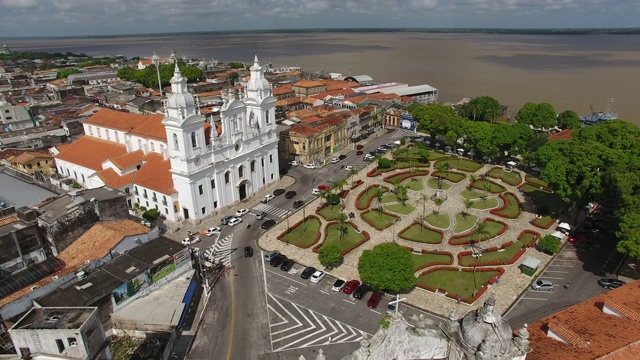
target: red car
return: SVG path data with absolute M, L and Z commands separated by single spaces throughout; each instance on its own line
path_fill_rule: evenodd
M 318 190 L 322 191 L 324 190 L 329 191 L 330 189 L 330 187 L 326 185 L 320 185 L 319 187 L 318 185 Z
M 360 286 L 360 282 L 356 280 L 351 280 L 347 282 L 343 289 L 343 293 L 347 294 L 351 294 Z
M 361 144 L 358 144 L 356 147 L 356 150 L 361 150 L 365 147 Z
M 568 241 L 571 243 L 576 243 L 587 242 L 589 241 L 586 235 L 574 235 L 569 237 Z
M 357 152 L 356 150 L 356 155 L 359 156 L 363 154 L 363 151 L 359 150 Z
M 374 292 L 370 297 L 367 303 L 367 306 L 370 308 L 377 308 L 377 307 L 381 300 L 382 296 L 382 294 L 378 292 Z

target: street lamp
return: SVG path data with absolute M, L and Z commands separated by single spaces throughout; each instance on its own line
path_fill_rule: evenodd
M 163 96 L 162 91 L 161 81 L 159 69 L 159 58 L 155 52 L 154 51 L 154 55 L 152 57 L 152 61 L 156 68 L 157 73 L 158 83 L 160 95 L 161 97 Z

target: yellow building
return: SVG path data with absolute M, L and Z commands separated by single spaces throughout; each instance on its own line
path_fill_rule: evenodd
M 299 161 L 304 164 L 310 163 L 319 164 L 323 164 L 327 157 L 331 154 L 340 150 L 347 144 L 347 132 L 346 121 L 341 117 L 336 117 L 322 118 L 315 116 L 305 119 L 302 123 L 294 125 L 288 130 L 282 133 L 280 140 L 281 157 L 290 161 L 295 160 Z
M 55 174 L 55 162 L 53 156 L 46 153 L 44 153 L 26 151 L 18 155 L 7 158 L 10 163 L 12 168 L 16 170 L 33 176 L 35 173 L 39 172 L 45 175 L 51 175 Z
M 301 96 L 310 96 L 321 93 L 325 92 L 327 88 L 326 84 L 320 81 L 308 80 L 303 80 L 297 82 L 290 87 L 295 93 L 296 95 Z

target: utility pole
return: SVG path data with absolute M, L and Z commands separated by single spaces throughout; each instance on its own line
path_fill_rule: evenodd
M 163 96 L 162 89 L 160 74 L 159 69 L 159 58 L 155 52 L 154 51 L 154 55 L 152 57 L 152 61 L 156 68 L 157 73 L 158 83 L 160 95 L 161 97 Z

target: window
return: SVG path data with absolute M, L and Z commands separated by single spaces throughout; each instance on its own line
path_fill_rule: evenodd
M 211 188 L 214 189 L 215 189 L 215 179 L 212 179 L 211 182 Z
M 77 181 L 77 178 L 78 180 L 77 173 L 74 169 L 74 177 Z
M 168 216 L 168 209 L 166 208 L 164 210 L 166 215 L 167 214 Z
M 242 178 L 244 174 L 243 175 L 244 171 L 244 166 L 240 166 L 238 170 L 238 174 L 239 178 Z
M 274 174 L 272 172 L 271 176 L 271 180 L 275 179 L 274 178 Z
M 125 188 L 125 193 L 128 194 L 130 193 L 130 189 L 128 188 L 129 187 Z
M 227 172 L 225 172 L 225 184 L 229 184 L 230 180 L 230 174 L 227 170 Z
M 270 163 L 273 163 L 273 155 L 270 154 L 269 156 L 270 160 Z
M 77 345 L 77 339 L 74 337 L 69 337 L 68 339 L 67 337 L 67 341 L 69 345 L 70 346 Z
M 191 134 L 191 138 L 192 146 L 193 148 L 197 147 L 196 134 L 196 132 L 192 132 Z
M 206 207 L 202 207 L 201 210 L 202 215 L 206 214 Z
M 101 137 L 101 129 L 99 128 L 97 128 L 97 136 L 100 137 Z
M 56 339 L 56 344 L 60 353 L 61 353 L 65 350 L 65 346 L 62 340 L 60 339 Z
M 204 191 L 203 190 L 203 186 L 201 185 L 198 186 L 199 194 L 202 195 L 203 195 Z
M 160 144 L 160 153 L 164 154 L 164 145 L 162 144 Z
M 142 149 L 142 140 L 140 139 L 138 139 L 138 148 L 141 149 Z
M 179 146 L 177 134 L 174 133 L 172 136 L 174 145 L 174 148 L 175 150 L 179 150 Z
M 149 207 L 149 203 L 150 202 L 146 201 L 146 206 L 147 210 Z
M 88 126 L 89 133 L 92 137 L 93 135 L 93 131 L 92 126 Z
M 84 183 L 85 183 L 85 179 L 84 174 L 81 173 L 82 181 Z
M 261 158 L 261 166 L 264 167 L 264 158 Z
M 250 170 L 251 172 L 255 172 L 255 168 L 256 162 L 254 159 L 252 162 L 251 160 L 250 166 Z
M 218 202 L 216 201 L 214 201 L 213 206 L 215 210 L 218 206 Z
M 269 111 L 266 111 L 265 114 L 265 123 L 268 124 L 270 123 L 269 115 Z
M 150 143 L 151 151 L 155 151 L 155 146 L 153 142 Z
M 110 133 L 108 129 L 106 131 L 105 129 L 106 139 L 109 140 L 110 140 Z
M 167 204 L 166 196 L 163 195 L 162 200 L 162 204 L 166 206 Z
M 119 133 L 116 131 L 114 131 L 115 141 L 118 142 L 119 142 Z

